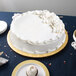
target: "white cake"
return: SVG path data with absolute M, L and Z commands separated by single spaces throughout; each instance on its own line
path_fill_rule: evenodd
M 64 42 L 66 37 L 65 30 L 65 26 L 61 19 L 54 13 L 52 11 L 52 13 L 47 10 L 36 10 L 34 11 L 30 11 L 20 14 L 18 13 L 13 15 L 15 16 L 11 17 L 13 18 L 10 29 L 10 40 L 14 47 L 22 51 L 29 53 L 37 54 L 41 54 L 50 52 L 54 51 L 60 47 Z

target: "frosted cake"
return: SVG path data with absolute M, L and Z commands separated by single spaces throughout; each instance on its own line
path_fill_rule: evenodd
M 54 12 L 50 12 L 47 10 L 36 10 L 34 11 L 30 11 L 23 13 L 19 14 L 21 13 L 14 14 L 12 22 L 10 26 L 10 40 L 13 46 L 18 49 L 25 52 L 35 54 L 41 54 L 48 53 L 54 51 L 60 47 L 61 47 L 61 46 L 64 42 L 66 37 L 65 30 L 65 26 L 63 22 Z

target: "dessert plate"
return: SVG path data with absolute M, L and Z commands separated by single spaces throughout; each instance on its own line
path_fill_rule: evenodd
M 65 31 L 66 37 L 65 41 L 61 47 L 54 51 L 48 53 L 42 54 L 33 54 L 25 52 L 22 51 L 14 47 L 11 42 L 9 37 L 10 33 L 10 31 L 8 32 L 7 39 L 8 44 L 13 50 L 14 51 L 19 54 L 25 56 L 35 58 L 40 58 L 44 57 L 51 56 L 61 51 L 66 45 L 68 41 L 68 34 L 66 30 Z
M 0 19 L 0 34 L 4 33 L 7 29 L 7 23 L 5 21 L 1 21 Z
M 17 65 L 13 71 L 12 74 L 12 76 L 27 76 L 26 73 L 27 67 L 30 65 L 35 65 L 37 67 L 38 71 L 38 76 L 50 76 L 49 72 L 45 65 L 42 63 L 38 61 L 34 60 L 26 60 L 28 61 L 24 61 Z

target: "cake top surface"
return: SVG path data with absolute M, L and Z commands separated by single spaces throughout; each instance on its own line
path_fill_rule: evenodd
M 41 11 L 43 10 L 37 10 L 33 11 L 29 11 L 21 14 L 14 14 L 12 23 L 11 24 L 11 31 L 18 37 L 23 40 L 30 41 L 35 43 L 36 42 L 41 43 L 45 41 L 54 40 L 55 40 L 62 35 L 63 32 L 65 32 L 65 26 L 63 22 L 62 23 L 62 19 L 61 21 L 60 18 L 54 13 L 52 12 L 51 14 L 49 11 L 45 10 Z

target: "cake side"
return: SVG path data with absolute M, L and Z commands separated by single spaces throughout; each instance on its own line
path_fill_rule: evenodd
M 61 47 L 61 46 L 64 42 L 66 37 L 65 33 L 63 34 L 62 34 L 61 38 L 60 38 L 56 40 L 52 40 L 48 43 L 40 44 L 42 45 L 38 44 L 40 45 L 34 44 L 30 44 L 30 42 L 27 42 L 24 40 L 19 39 L 19 38 L 10 31 L 10 40 L 14 47 L 20 50 L 28 53 L 37 54 L 41 54 L 48 53 L 54 51 L 60 47 Z

